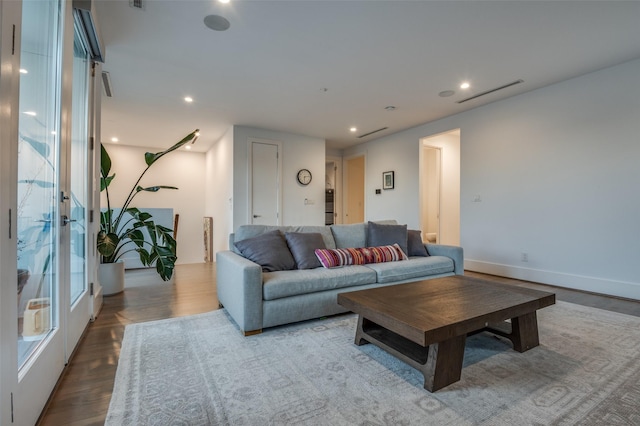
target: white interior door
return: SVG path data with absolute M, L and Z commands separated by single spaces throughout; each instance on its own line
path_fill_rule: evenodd
M 251 163 L 250 172 L 251 176 L 250 207 L 250 224 L 273 225 L 280 225 L 280 183 L 281 167 L 279 157 L 280 147 L 280 143 L 276 142 L 254 140 L 250 142 L 251 144 Z

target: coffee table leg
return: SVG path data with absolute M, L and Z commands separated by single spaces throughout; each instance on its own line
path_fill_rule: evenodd
M 511 321 L 512 327 L 511 338 L 515 350 L 519 352 L 523 352 L 539 345 L 539 339 L 536 310 L 534 312 L 523 315 L 512 319 Z
M 426 364 L 420 369 L 424 376 L 424 388 L 433 392 L 460 380 L 463 362 L 466 335 L 461 335 L 445 341 L 430 345 L 426 350 L 428 350 L 428 356 Z
M 364 345 L 369 343 L 369 342 L 365 337 L 366 335 L 363 330 L 363 323 L 364 319 L 362 315 L 359 315 L 358 318 L 355 341 L 354 343 L 358 346 Z

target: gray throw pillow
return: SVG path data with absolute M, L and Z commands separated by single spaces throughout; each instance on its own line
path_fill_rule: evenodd
M 295 261 L 280 230 L 274 230 L 255 237 L 242 240 L 235 243 L 235 245 L 244 257 L 262 266 L 263 272 L 269 272 L 295 269 Z
M 367 228 L 367 246 L 371 247 L 391 245 L 397 243 L 405 254 L 408 252 L 408 240 L 407 225 L 393 225 L 381 224 L 369 221 Z
M 407 255 L 411 257 L 412 256 L 421 256 L 425 257 L 429 255 L 422 240 L 421 234 L 421 230 L 408 230 L 408 251 Z
M 322 236 L 320 233 L 285 232 L 285 239 L 294 258 L 298 269 L 311 269 L 321 267 L 322 265 L 315 254 L 315 249 L 325 249 L 326 245 Z

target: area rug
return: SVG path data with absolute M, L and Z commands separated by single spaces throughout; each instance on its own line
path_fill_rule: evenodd
M 640 425 L 640 318 L 561 302 L 537 312 L 541 345 L 524 353 L 514 352 L 509 342 L 487 333 L 478 334 L 467 339 L 461 380 L 434 393 L 423 390 L 423 378 L 420 373 L 373 345 L 354 346 L 356 315 L 350 314 L 270 329 L 259 335 L 244 338 L 223 310 L 187 317 L 130 325 L 126 327 L 112 398 L 106 421 L 107 425 L 463 425 Z

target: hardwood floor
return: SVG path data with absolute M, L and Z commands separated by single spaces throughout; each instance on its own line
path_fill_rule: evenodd
M 106 416 L 111 396 L 125 326 L 128 324 L 189 315 L 211 311 L 218 308 L 218 303 L 215 285 L 215 264 L 202 264 L 177 265 L 172 282 L 163 282 L 153 270 L 142 270 L 126 271 L 126 291 L 117 295 L 105 297 L 103 307 L 95 322 L 89 325 L 43 414 L 38 424 L 43 425 L 103 425 Z
M 210 311 L 218 308 L 215 283 L 215 264 L 203 264 L 177 265 L 173 281 L 169 283 L 162 282 L 153 271 L 141 270 L 126 272 L 126 290 L 118 295 L 105 297 L 102 311 L 94 323 L 90 324 L 40 419 L 39 425 L 100 425 L 104 423 L 111 396 L 124 329 L 127 324 L 195 314 Z M 555 292 L 558 300 L 619 312 L 640 317 L 640 302 L 597 295 L 533 283 L 465 271 L 468 276 L 488 277 L 505 283 Z

